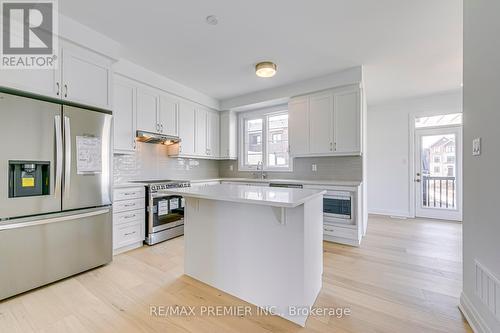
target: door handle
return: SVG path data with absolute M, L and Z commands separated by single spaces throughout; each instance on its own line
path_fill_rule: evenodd
M 64 190 L 64 194 L 65 196 L 69 195 L 70 188 L 71 168 L 71 158 L 72 160 L 71 151 L 71 129 L 70 118 L 64 115 L 64 134 L 65 140 L 64 144 L 65 148 L 65 159 Z
M 415 179 L 414 181 L 419 183 L 420 182 L 422 181 L 419 179 Z
M 63 147 L 61 118 L 58 114 L 54 118 L 55 129 L 56 149 L 55 177 L 54 195 L 60 192 L 62 179 L 62 165 Z
M 57 87 L 56 95 L 59 96 L 60 94 L 60 83 L 58 82 L 56 82 L 56 89 Z
M 67 97 L 68 95 L 68 88 L 67 84 L 64 84 L 65 92 L 65 96 L 63 97 Z
M 49 224 L 53 223 L 62 222 L 78 219 L 90 217 L 105 214 L 111 211 L 108 209 L 97 209 L 95 210 L 87 211 L 81 214 L 67 215 L 42 219 L 34 219 L 29 221 L 23 222 L 16 222 L 12 223 L 12 221 L 7 220 L 0 223 L 0 231 L 5 230 L 15 229 L 32 226 Z

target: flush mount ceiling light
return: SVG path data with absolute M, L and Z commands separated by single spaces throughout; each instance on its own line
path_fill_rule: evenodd
M 260 77 L 266 78 L 273 77 L 276 73 L 277 69 L 277 65 L 272 62 L 268 61 L 264 61 L 266 62 L 261 62 L 256 64 L 255 67 L 256 75 Z
M 207 24 L 212 25 L 217 25 L 218 23 L 218 18 L 214 15 L 210 15 L 206 17 L 206 20 Z

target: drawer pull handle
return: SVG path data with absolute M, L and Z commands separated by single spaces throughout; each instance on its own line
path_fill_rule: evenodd
M 126 233 L 123 235 L 127 236 L 132 235 L 136 233 L 136 231 L 134 231 L 132 232 Z
M 125 204 L 124 207 L 131 207 L 137 205 L 134 203 L 130 204 Z
M 136 214 L 132 214 L 134 215 L 128 215 L 123 217 L 124 219 L 128 219 L 136 217 Z
M 123 193 L 125 196 L 133 195 L 137 193 L 135 192 L 127 192 Z

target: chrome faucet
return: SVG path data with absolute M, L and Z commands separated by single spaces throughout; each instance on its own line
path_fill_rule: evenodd
M 257 171 L 259 171 L 258 173 L 254 173 L 255 176 L 261 176 L 258 178 L 262 179 L 266 179 L 267 178 L 267 174 L 264 172 L 263 163 L 262 161 L 259 161 L 257 165 Z

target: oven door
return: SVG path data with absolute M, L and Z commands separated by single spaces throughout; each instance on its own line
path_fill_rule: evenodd
M 324 195 L 323 204 L 324 220 L 327 222 L 348 224 L 352 224 L 354 220 L 353 203 L 353 195 L 349 192 L 337 192 L 329 191 Z
M 148 229 L 149 234 L 175 227 L 183 224 L 184 220 L 184 199 L 180 196 L 162 196 L 153 198 L 152 212 L 149 217 L 150 221 Z

